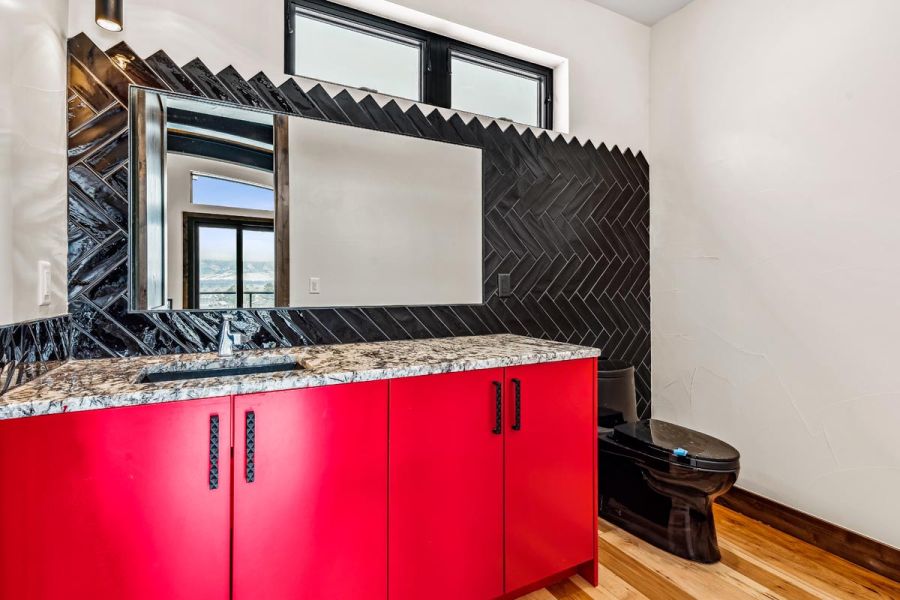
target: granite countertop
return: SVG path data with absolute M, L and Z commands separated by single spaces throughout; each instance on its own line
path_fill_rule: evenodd
M 322 386 L 336 384 L 595 357 L 600 355 L 599 349 L 506 334 L 403 341 L 379 342 L 243 351 L 228 359 L 221 359 L 215 354 L 192 354 L 69 361 L 29 383 L 12 390 L 0 398 L 0 419 L 5 419 L 239 394 Z M 303 369 L 279 372 L 196 379 L 158 383 L 137 383 L 145 373 L 208 367 L 214 362 L 216 367 L 242 367 L 274 362 L 299 364 Z

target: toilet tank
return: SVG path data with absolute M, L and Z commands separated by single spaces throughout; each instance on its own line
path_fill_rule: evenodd
M 638 420 L 636 409 L 636 399 L 634 375 L 634 367 L 625 361 L 617 360 L 604 360 L 598 360 L 598 402 L 599 408 L 621 413 L 624 422 L 633 422 Z

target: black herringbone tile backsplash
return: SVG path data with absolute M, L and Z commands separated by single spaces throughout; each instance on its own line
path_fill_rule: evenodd
M 68 358 L 70 349 L 70 324 L 68 315 L 5 326 L 0 326 L 0 395 L 16 386 L 27 382 L 44 373 Z
M 484 305 L 319 309 L 280 309 L 235 311 L 237 328 L 250 335 L 254 347 L 266 347 L 450 336 L 508 332 L 600 347 L 606 357 L 628 360 L 636 366 L 639 414 L 650 415 L 650 331 L 648 166 L 642 154 L 541 134 L 463 120 L 457 115 L 445 119 L 437 109 L 426 115 L 417 105 L 405 111 L 393 100 L 382 106 L 370 95 L 357 102 L 346 90 L 332 97 L 319 85 L 305 93 L 292 78 L 276 87 L 262 72 L 246 81 L 231 66 L 214 75 L 198 58 L 180 68 L 162 51 L 142 60 L 123 42 L 103 52 L 83 33 L 69 40 L 69 299 L 73 330 L 73 353 L 76 358 L 206 351 L 214 349 L 221 313 L 190 311 L 135 313 L 128 312 L 128 163 L 128 86 L 135 84 L 260 107 L 307 117 L 483 148 L 485 229 L 484 246 Z M 498 273 L 511 273 L 513 294 L 499 299 L 496 284 Z

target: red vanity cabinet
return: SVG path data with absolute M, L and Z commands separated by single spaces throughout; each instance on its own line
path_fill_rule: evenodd
M 362 598 L 374 600 L 387 597 L 388 457 L 388 380 L 238 396 L 234 398 L 234 445 L 233 572 L 234 600 L 317 598 Z
M 487 599 L 518 596 L 554 579 L 578 572 L 596 584 L 597 521 L 596 500 L 596 359 L 586 359 L 391 380 L 390 396 L 389 600 L 419 599 L 426 588 L 429 599 Z
M 497 598 L 503 594 L 503 435 L 501 410 L 503 369 L 492 369 L 391 380 L 390 389 L 390 440 L 389 599 L 394 600 L 417 600 L 424 596 L 436 600 L 482 599 Z
M 577 572 L 596 583 L 596 359 L 576 360 L 81 412 L 0 421 L 0 598 L 20 600 L 149 599 L 222 600 L 353 598 L 403 600 L 419 598 L 482 600 L 515 597 Z
M 34 417 L 0 421 L 0 598 L 22 600 L 152 599 L 217 600 L 228 598 L 230 578 L 229 565 L 231 401 L 228 397 Z
M 590 581 L 595 581 L 597 542 L 596 469 L 596 363 L 595 358 L 510 367 L 505 370 L 506 411 L 505 462 L 505 578 L 507 591 L 522 589 L 541 581 L 545 577 L 576 567 Z

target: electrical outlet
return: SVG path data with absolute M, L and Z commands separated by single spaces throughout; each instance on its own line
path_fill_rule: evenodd
M 38 296 L 37 301 L 39 306 L 49 306 L 51 302 L 51 266 L 48 261 L 40 260 L 38 264 L 37 282 Z
M 320 277 L 309 277 L 309 294 L 320 294 Z

